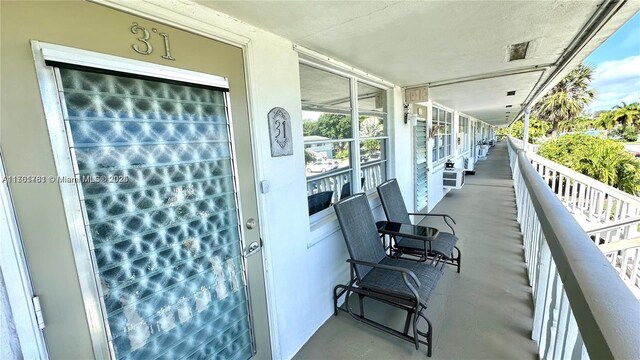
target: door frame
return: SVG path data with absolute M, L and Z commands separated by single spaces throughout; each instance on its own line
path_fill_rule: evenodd
M 2 150 L 0 148 L 0 178 L 4 180 L 0 187 L 0 225 L 2 229 L 0 239 L 0 266 L 5 284 L 17 335 L 20 342 L 20 348 L 25 359 L 45 359 L 49 357 L 42 329 L 45 324 L 40 325 L 34 307 L 33 299 L 36 295 L 32 285 L 28 264 L 24 252 L 21 235 L 5 170 Z
M 77 65 L 149 77 L 161 80 L 173 80 L 192 84 L 209 86 L 225 90 L 225 101 L 227 109 L 227 120 L 229 124 L 230 147 L 234 177 L 234 188 L 239 191 L 238 167 L 235 146 L 233 142 L 235 138 L 229 95 L 229 83 L 227 78 L 210 74 L 181 69 L 137 60 L 32 40 L 31 44 L 38 82 L 58 178 L 73 179 L 76 165 L 68 148 L 73 145 L 73 141 L 65 126 L 64 117 L 65 108 L 58 96 L 59 87 L 56 82 L 55 69 L 45 62 L 49 61 Z M 82 192 L 77 181 L 58 181 L 62 196 L 64 212 L 68 227 L 86 317 L 94 354 L 97 359 L 110 359 L 115 352 L 112 346 L 112 339 L 97 277 L 96 260 L 92 252 L 92 244 L 87 233 L 87 213 L 81 205 Z M 252 308 L 250 290 L 246 291 L 253 350 L 255 354 L 255 341 L 256 337 L 252 319 Z M 239 225 L 240 239 L 240 253 L 244 254 L 247 246 L 244 227 Z M 246 269 L 246 256 L 241 255 L 243 277 L 246 289 L 250 286 Z M 243 224 L 240 196 L 235 196 L 238 223 Z

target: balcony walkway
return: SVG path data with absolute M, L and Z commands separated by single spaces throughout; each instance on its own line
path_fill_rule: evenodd
M 460 190 L 453 190 L 434 208 L 433 213 L 450 213 L 457 221 L 456 231 L 460 238 L 458 245 L 463 253 L 462 274 L 456 274 L 453 267 L 447 267 L 435 294 L 431 297 L 427 315 L 435 328 L 433 359 L 537 359 L 537 348 L 531 337 L 533 309 L 530 289 L 528 285 L 522 247 L 522 239 L 516 219 L 515 199 L 510 172 L 506 144 L 502 142 L 491 150 L 487 159 L 476 163 L 476 175 L 467 177 L 465 186 Z M 426 359 L 426 346 L 416 351 L 413 345 L 353 320 L 344 312 L 335 317 L 331 317 L 312 337 L 293 359 Z M 401 329 L 405 313 L 371 301 L 366 308 L 369 314 L 374 314 L 389 324 L 398 324 L 396 328 Z

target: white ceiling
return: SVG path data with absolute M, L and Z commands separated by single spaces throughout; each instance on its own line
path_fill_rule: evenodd
M 301 45 L 402 86 L 440 82 L 449 83 L 462 78 L 475 77 L 535 66 L 544 66 L 555 63 L 563 52 L 597 8 L 601 1 L 379 1 L 200 1 L 199 3 L 281 36 Z M 493 124 L 502 125 L 511 121 L 533 89 L 552 72 L 540 71 L 473 81 L 468 81 L 430 88 L 430 97 L 436 101 Z M 640 8 L 640 1 L 630 1 L 582 52 L 574 63 L 579 62 Z M 508 62 L 507 55 L 509 45 L 531 40 L 526 59 Z M 514 105 L 508 118 L 505 106 L 510 104 Z M 506 96 L 508 90 L 516 90 L 516 96 Z

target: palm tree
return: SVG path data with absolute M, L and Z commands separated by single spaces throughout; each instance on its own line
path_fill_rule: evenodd
M 592 78 L 593 69 L 591 67 L 581 64 L 573 70 L 536 103 L 534 110 L 538 117 L 552 124 L 552 138 L 557 138 L 560 123 L 570 121 L 576 118 L 595 97 L 595 90 L 588 88 Z
M 628 104 L 622 101 L 621 105 L 616 105 L 612 110 L 612 117 L 615 122 L 623 125 L 623 127 L 631 126 L 640 129 L 640 103 L 636 102 Z
M 615 128 L 618 124 L 614 116 L 613 117 L 614 113 L 613 111 L 604 111 L 599 114 L 597 120 L 598 118 L 598 125 L 609 131 Z

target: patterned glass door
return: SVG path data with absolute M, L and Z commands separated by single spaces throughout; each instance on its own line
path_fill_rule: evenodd
M 246 359 L 255 354 L 240 230 L 236 183 L 228 110 L 228 90 L 83 68 L 58 67 L 55 72 L 78 190 L 106 327 L 113 357 L 120 359 L 195 358 Z

